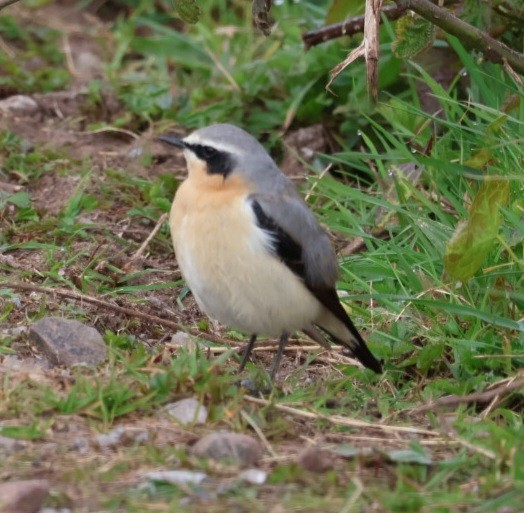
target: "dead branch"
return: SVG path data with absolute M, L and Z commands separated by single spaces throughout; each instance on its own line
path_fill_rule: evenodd
M 519 73 L 524 74 L 524 55 L 511 49 L 503 43 L 495 39 L 488 34 L 477 28 L 472 26 L 456 17 L 448 10 L 432 3 L 428 0 L 394 0 L 398 7 L 411 10 L 432 23 L 439 27 L 446 32 L 457 37 L 466 48 L 480 51 L 484 55 L 486 59 L 495 63 L 502 63 L 505 58 L 508 64 Z
M 326 26 L 319 29 L 313 30 L 303 34 L 302 39 L 305 44 L 306 50 L 314 46 L 330 40 L 345 36 L 351 36 L 364 31 L 364 26 L 365 16 L 357 16 L 346 19 L 345 21 Z M 379 23 L 382 24 L 384 17 L 390 21 L 394 21 L 405 15 L 407 11 L 407 7 L 395 6 L 387 6 L 382 9 Z M 443 5 L 450 5 L 458 3 L 461 0 L 445 0 Z
M 209 333 L 205 333 L 193 328 L 184 326 L 178 322 L 152 315 L 136 309 L 121 306 L 73 291 L 61 288 L 55 288 L 23 283 L 9 282 L 0 281 L 0 284 L 4 287 L 16 290 L 35 292 L 51 295 L 56 295 L 74 300 L 91 304 L 101 308 L 119 313 L 129 317 L 142 319 L 177 331 L 183 331 L 195 336 L 200 337 L 209 341 L 222 344 L 234 345 L 238 345 L 238 341 L 231 341 Z
M 345 36 L 350 36 L 364 31 L 364 26 L 365 16 L 355 16 L 348 19 L 342 22 L 326 26 L 319 29 L 310 31 L 302 35 L 302 39 L 305 44 L 306 50 L 314 46 L 330 40 Z M 405 7 L 391 6 L 382 8 L 382 13 L 388 20 L 393 21 L 403 16 L 406 11 Z M 382 23 L 382 18 L 380 18 L 378 23 Z
M 364 35 L 362 43 L 357 48 L 350 52 L 346 59 L 331 70 L 330 79 L 326 87 L 328 89 L 333 80 L 348 66 L 354 61 L 360 57 L 364 57 L 366 61 L 366 69 L 367 87 L 368 93 L 373 100 L 377 102 L 378 96 L 378 70 L 379 44 L 379 36 L 380 14 L 383 0 L 366 0 L 366 8 L 364 18 Z
M 124 265 L 124 270 L 127 270 L 131 268 L 133 263 L 142 257 L 148 245 L 158 232 L 168 217 L 168 213 L 163 213 L 158 220 L 154 228 L 136 252 L 132 256 L 130 260 Z
M 393 426 L 385 424 L 367 422 L 338 415 L 325 415 L 292 407 L 287 405 L 275 403 L 265 399 L 245 395 L 244 399 L 249 402 L 265 406 L 271 406 L 280 411 L 286 413 L 303 418 L 323 420 L 335 425 L 370 429 L 382 431 L 388 433 L 397 433 L 416 434 L 425 436 L 438 437 L 440 433 L 424 429 L 405 426 Z
M 462 396 L 452 395 L 443 397 L 435 401 L 421 407 L 415 409 L 416 412 L 423 412 L 446 406 L 455 406 L 460 404 L 475 403 L 485 403 L 490 401 L 499 396 L 504 395 L 524 387 L 524 378 L 517 379 L 515 378 L 504 384 L 482 392 L 478 392 Z
M 19 1 L 20 0 L 0 0 L 0 10 L 1 10 Z

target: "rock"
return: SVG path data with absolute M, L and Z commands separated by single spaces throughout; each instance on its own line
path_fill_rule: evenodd
M 60 365 L 71 366 L 79 364 L 85 364 L 95 366 L 102 362 L 107 357 L 107 349 L 101 336 L 95 328 L 85 325 L 78 321 L 65 319 L 58 317 L 46 317 L 33 324 L 30 330 L 29 336 L 52 365 Z
M 86 75 L 90 76 L 95 75 L 103 68 L 103 64 L 101 60 L 98 56 L 93 53 L 89 51 L 82 51 L 76 56 L 76 60 L 75 64 L 77 69 L 77 72 L 82 75 Z
M 208 414 L 207 408 L 199 403 L 200 402 L 193 398 L 186 398 L 170 404 L 166 405 L 163 409 L 169 416 L 183 425 L 194 424 L 205 424 Z
M 199 484 L 209 477 L 205 474 L 206 473 L 182 470 L 177 470 L 173 471 L 153 471 L 144 474 L 144 478 L 150 481 L 163 482 L 175 485 L 186 483 Z
M 0 453 L 8 454 L 25 449 L 26 443 L 16 439 L 14 439 L 0 435 Z
M 320 124 L 301 128 L 287 134 L 284 139 L 284 158 L 279 166 L 285 174 L 295 177 L 306 177 L 308 173 L 308 169 L 304 166 L 303 161 L 310 163 L 313 161 L 317 153 L 321 153 L 325 151 L 327 144 L 324 127 Z
M 128 157 L 131 158 L 136 158 L 140 157 L 143 153 L 143 147 L 133 147 L 128 153 Z
M 186 348 L 189 352 L 193 352 L 196 350 L 197 346 L 193 339 L 186 333 L 181 331 L 179 331 L 172 335 L 171 340 L 171 344 L 179 347 Z
M 16 337 L 22 334 L 25 334 L 28 330 L 27 326 L 20 326 L 16 327 L 3 329 L 0 331 L 0 335 L 5 336 Z M 1 255 L 4 257 L 8 264 L 13 264 L 14 258 L 10 255 Z M 21 303 L 19 298 L 13 298 L 11 299 L 17 308 L 21 308 Z
M 209 434 L 200 439 L 192 448 L 192 453 L 194 456 L 232 463 L 240 467 L 247 467 L 254 466 L 259 460 L 262 454 L 262 449 L 257 440 L 247 435 L 228 432 L 223 431 Z
M 80 437 L 76 437 L 69 447 L 69 450 L 78 452 L 81 454 L 87 454 L 89 450 L 90 446 L 88 440 L 85 439 L 87 438 Z
M 0 366 L 14 371 L 20 372 L 24 372 L 30 374 L 38 374 L 42 373 L 45 369 L 49 369 L 50 365 L 48 361 L 40 359 L 29 357 L 20 358 L 17 356 L 11 355 L 7 355 Z
M 312 445 L 303 450 L 299 455 L 297 461 L 301 467 L 308 471 L 322 473 L 334 468 L 334 454 L 326 450 L 323 450 L 316 446 Z
M 48 482 L 44 480 L 29 480 L 25 481 L 14 481 L 0 484 L 0 511 L 3 513 L 36 513 L 41 507 L 43 502 L 48 494 L 49 486 Z
M 146 428 L 126 426 L 119 426 L 108 433 L 99 435 L 95 438 L 95 442 L 100 448 L 104 449 L 116 447 L 121 445 L 126 446 L 143 443 L 149 441 L 149 433 Z
M 267 472 L 259 469 L 251 468 L 253 469 L 247 469 L 241 472 L 238 476 L 239 479 L 248 482 L 252 484 L 264 484 L 267 478 Z
M 39 110 L 39 107 L 36 101 L 32 98 L 28 96 L 22 95 L 14 95 L 0 101 L 0 113 L 9 113 L 22 115 L 26 115 L 33 114 Z

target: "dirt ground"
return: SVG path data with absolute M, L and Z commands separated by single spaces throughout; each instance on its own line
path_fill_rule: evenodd
M 203 323 L 209 326 L 207 340 L 228 342 L 237 349 L 244 343 L 228 330 L 207 321 L 181 283 L 168 289 L 147 287 L 181 279 L 165 226 L 162 235 L 151 240 L 140 258 L 135 258 L 140 246 L 154 230 L 157 219 L 127 215 L 131 205 L 123 200 L 127 183 L 111 178 L 116 170 L 122 175 L 151 182 L 169 173 L 181 180 L 186 172 L 181 155 L 153 139 L 160 131 L 180 129 L 174 124 L 167 126 L 143 126 L 133 131 L 120 128 L 90 129 L 93 123 L 109 124 L 125 111 L 109 87 L 102 90 L 101 99 L 94 106 L 86 87 L 92 79 L 104 77 L 103 66 L 114 43 L 107 18 L 69 7 L 69 1 L 53 2 L 37 12 L 47 25 L 64 32 L 62 47 L 73 82 L 67 91 L 31 94 L 34 107 L 0 111 L 0 131 L 10 131 L 24 140 L 28 151 L 53 152 L 53 170 L 28 180 L 15 171 L 0 175 L 0 191 L 27 191 L 41 222 L 29 231 L 18 232 L 7 207 L 0 219 L 2 229 L 9 237 L 9 244 L 22 246 L 0 255 L 3 278 L 36 286 L 33 290 L 18 290 L 16 307 L 0 323 L 0 333 L 10 336 L 19 329 L 20 337 L 10 347 L 14 354 L 0 355 L 0 373 L 11 377 L 9 404 L 18 403 L 17 415 L 2 419 L 2 426 L 18 426 L 21 420 L 34 423 L 44 433 L 18 441 L 18 449 L 2 458 L 0 481 L 45 478 L 52 484 L 51 505 L 77 511 L 180 511 L 157 498 L 146 503 L 125 503 L 122 497 L 142 483 L 144 471 L 182 463 L 187 466 L 194 462 L 182 453 L 213 425 L 186 429 L 157 415 L 145 416 L 135 411 L 107 425 L 94 420 L 96 414 L 59 414 L 45 410 L 31 415 L 23 407 L 40 384 L 58 392 L 71 389 L 81 379 L 72 369 L 50 368 L 27 338 L 24 327 L 41 314 L 78 317 L 99 331 L 130 334 L 147 347 L 156 349 L 145 359 L 139 371 L 154 376 L 156 365 L 168 365 L 180 349 L 170 341 L 176 324 L 199 332 Z M 247 491 L 238 501 L 229 491 L 237 470 L 210 465 L 208 469 L 219 480 L 197 492 L 184 489 L 189 511 L 267 511 L 283 513 L 282 498 L 305 493 L 305 500 L 324 495 L 325 503 L 292 509 L 298 511 L 351 511 L 351 497 L 340 497 L 340 489 L 352 490 L 356 497 L 363 493 L 363 482 L 373 481 L 374 485 L 393 490 L 400 482 L 383 454 L 396 449 L 407 449 L 415 438 L 431 453 L 434 462 L 451 456 L 462 442 L 433 431 L 425 414 L 410 412 L 395 418 L 409 425 L 405 430 L 386 427 L 389 419 L 381 419 L 377 402 L 369 401 L 362 413 L 381 421 L 382 426 L 352 424 L 344 417 L 323 418 L 300 408 L 297 403 L 268 414 L 272 438 L 270 442 L 247 421 L 239 427 L 241 404 L 237 398 L 222 406 L 219 428 L 244 429 L 265 444 L 265 454 L 258 467 L 267 471 L 288 465 L 290 473 L 296 464 L 309 472 L 297 474 L 296 483 L 283 487 L 276 480 L 260 489 L 254 500 Z M 99 200 L 97 206 L 81 213 L 81 222 L 89 225 L 89 237 L 71 236 L 62 259 L 44 246 L 56 240 L 50 224 L 65 211 L 82 183 L 85 191 Z M 317 383 L 320 396 L 324 381 L 338 376 L 337 364 L 355 362 L 337 350 L 318 355 L 299 377 L 306 383 Z M 99 432 L 117 427 L 150 434 L 148 444 L 133 444 L 105 448 L 95 444 Z M 303 347 L 286 352 L 277 383 L 283 396 L 293 391 L 287 377 L 312 357 L 306 340 Z M 80 280 L 94 261 L 107 290 L 103 294 Z M 68 289 L 68 282 L 78 286 L 76 296 L 42 290 L 50 273 Z M 340 451 L 314 455 L 312 464 L 299 457 L 310 444 Z M 269 369 L 274 350 L 257 351 L 254 362 Z M 33 12 L 14 5 L 12 12 L 20 23 L 29 22 Z M 139 293 L 116 295 L 108 291 L 123 286 L 144 286 Z M 343 389 L 332 400 L 333 409 L 348 400 Z M 297 175 L 300 168 L 288 157 L 284 164 L 290 174 Z M 349 444 L 357 450 L 357 456 L 344 454 L 341 447 Z M 118 308 L 111 308 L 91 303 L 86 298 L 96 298 Z M 0 89 L 0 101 L 19 92 Z M 316 126 L 308 143 L 321 139 Z M 208 353 L 211 358 L 222 353 L 214 345 Z M 254 410 L 249 410 L 258 421 L 268 421 Z M 111 187 L 116 187 L 113 201 L 108 201 Z M 265 409 L 271 402 L 250 404 Z M 7 305 L 0 293 L 0 310 Z M 330 483 L 318 479 L 328 473 Z M 98 380 L 86 371 L 86 380 Z M 367 511 L 387 511 L 377 506 Z M 182 293 L 184 309 L 178 308 Z M 151 320 L 160 316 L 166 323 Z

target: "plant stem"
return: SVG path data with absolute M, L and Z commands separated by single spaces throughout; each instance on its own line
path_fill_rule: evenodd
M 4 9 L 6 7 L 19 1 L 20 0 L 0 0 L 0 10 Z
M 319 29 L 310 31 L 302 35 L 302 39 L 307 49 L 329 40 L 344 36 L 351 36 L 364 30 L 364 16 L 355 16 L 348 19 L 342 22 L 326 26 Z M 382 9 L 382 13 L 388 20 L 393 21 L 404 15 L 406 9 L 402 7 L 389 6 Z M 379 22 L 382 23 L 382 17 Z
M 459 38 L 465 47 L 482 52 L 486 59 L 496 63 L 504 63 L 504 60 L 515 70 L 519 73 L 524 74 L 524 55 L 511 49 L 501 42 L 493 38 L 479 29 L 474 27 L 454 16 L 451 12 L 432 3 L 428 0 L 394 0 L 399 8 L 410 9 L 422 17 L 436 25 L 446 32 Z

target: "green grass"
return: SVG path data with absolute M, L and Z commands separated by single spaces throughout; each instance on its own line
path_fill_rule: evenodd
M 384 361 L 384 376 L 357 369 L 335 354 L 330 357 L 306 351 L 288 355 L 281 380 L 264 405 L 250 401 L 237 383 L 235 352 L 203 339 L 197 351 L 169 344 L 171 330 L 143 320 L 41 292 L 31 294 L 1 285 L 4 280 L 60 287 L 211 331 L 209 322 L 196 312 L 175 266 L 167 225 L 151 241 L 143 264 L 128 270 L 126 264 L 169 205 L 179 183 L 170 170 L 148 175 L 158 164 L 148 146 L 138 161 L 121 159 L 101 168 L 97 155 L 75 160 L 64 150 L 28 149 L 25 140 L 6 130 L 0 131 L 0 181 L 22 186 L 20 191 L 0 193 L 0 433 L 26 444 L 21 450 L 0 456 L 5 479 L 49 477 L 52 490 L 46 505 L 78 511 L 333 511 L 518 513 L 524 496 L 524 440 L 522 388 L 488 402 L 459 403 L 446 410 L 420 408 L 449 394 L 465 395 L 522 377 L 524 358 L 523 294 L 524 230 L 523 90 L 501 67 L 476 61 L 453 38 L 448 41 L 460 59 L 460 70 L 447 90 L 417 63 L 403 65 L 390 53 L 391 27 L 384 28 L 381 62 L 381 99 L 376 108 L 366 102 L 364 68 L 356 63 L 334 84 L 335 97 L 323 91 L 329 70 L 345 54 L 346 45 L 335 42 L 304 54 L 299 42 L 300 29 L 318 24 L 326 8 L 309 3 L 276 5 L 273 14 L 280 22 L 270 40 L 254 35 L 246 6 L 221 2 L 203 10 L 202 22 L 181 32 L 168 26 L 169 17 L 150 2 L 137 2 L 128 17 L 120 16 L 112 24 L 112 53 L 103 75 L 87 85 L 91 127 L 111 125 L 155 134 L 177 125 L 188 130 L 216 121 L 236 122 L 259 137 L 278 159 L 283 148 L 283 130 L 321 122 L 335 138 L 341 150 L 312 161 L 308 181 L 301 186 L 315 212 L 332 233 L 341 257 L 339 289 L 355 323 L 362 328 L 374 353 Z M 111 356 L 97 369 L 40 369 L 27 335 L 7 330 L 50 315 L 78 318 L 103 332 Z M 258 486 L 237 482 L 235 470 L 191 457 L 187 447 L 203 434 L 220 428 L 256 435 L 255 425 L 277 456 L 266 453 L 261 465 L 268 473 L 268 483 Z M 3 17 L 0 30 L 22 60 L 37 55 L 59 69 L 58 33 Z M 207 425 L 183 428 L 162 417 L 163 405 L 193 395 L 210 410 Z M 177 468 L 206 471 L 212 480 L 197 487 L 144 483 L 140 476 L 146 471 Z M 78 178 L 56 215 L 38 207 L 39 183 L 46 178 Z M 149 440 L 106 450 L 96 447 L 93 438 L 120 425 L 148 430 Z M 334 453 L 333 468 L 319 474 L 304 469 L 295 458 L 311 440 L 327 445 Z M 27 87 L 20 84 L 27 71 L 19 67 L 8 85 L 24 92 L 53 90 L 48 79 L 33 73 Z M 102 84 L 109 83 L 123 106 L 112 119 L 100 114 Z M 420 106 L 416 85 L 422 81 L 440 101 L 441 113 L 429 116 Z M 269 356 L 260 352 L 245 372 L 253 382 L 264 382 Z M 430 430 L 430 435 L 393 431 L 399 427 Z M 360 251 L 347 251 L 347 243 L 362 237 Z M 242 338 L 238 331 L 219 331 L 231 342 Z M 13 366 L 13 356 L 29 364 L 28 371 Z M 78 439 L 87 443 L 87 453 L 74 449 Z M 352 419 L 369 423 L 360 427 L 349 424 Z M 333 174 L 322 173 L 332 163 Z

